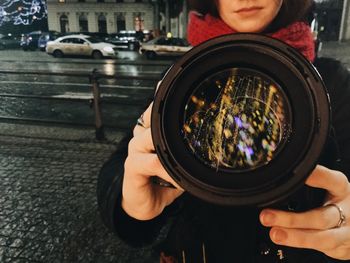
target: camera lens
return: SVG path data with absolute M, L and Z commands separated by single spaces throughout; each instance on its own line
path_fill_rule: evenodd
M 287 198 L 301 187 L 317 163 L 328 135 L 330 114 L 328 95 L 321 78 L 311 63 L 298 52 L 286 44 L 273 38 L 256 34 L 233 34 L 212 39 L 192 49 L 178 60 L 166 73 L 155 96 L 152 110 L 151 125 L 152 137 L 158 157 L 169 174 L 180 186 L 191 194 L 206 201 L 222 205 L 269 205 Z
M 215 169 L 234 169 L 238 171 L 251 170 L 267 164 L 276 156 L 285 143 L 291 130 L 291 113 L 287 98 L 279 84 L 264 74 L 250 69 L 230 68 L 213 74 L 201 82 L 190 96 L 188 102 L 185 104 L 183 130 L 182 130 L 185 142 L 191 152 L 202 162 Z

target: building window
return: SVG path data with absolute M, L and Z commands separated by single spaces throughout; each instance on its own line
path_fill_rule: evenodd
M 122 30 L 126 30 L 126 24 L 125 17 L 124 13 L 117 13 L 116 21 L 117 29 L 116 28 L 117 32 Z
M 70 32 L 69 31 L 69 21 L 67 16 L 65 15 L 61 15 L 59 20 L 60 22 L 60 28 L 62 33 Z
M 88 20 L 86 15 L 84 14 L 83 14 L 79 16 L 79 28 L 80 32 L 86 32 L 90 31 L 88 29 Z
M 143 18 L 144 14 L 139 12 L 140 13 L 135 13 L 133 14 L 134 18 L 134 28 L 137 32 L 138 31 L 144 30 L 144 22 Z
M 100 16 L 99 14 L 98 21 L 98 32 L 103 33 L 107 33 L 107 24 L 105 15 L 101 14 Z

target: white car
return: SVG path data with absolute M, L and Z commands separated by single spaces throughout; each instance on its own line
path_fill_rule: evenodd
M 90 36 L 84 35 L 68 35 L 56 39 L 56 40 L 48 42 L 46 48 L 46 52 L 56 57 L 62 57 L 68 55 L 90 56 L 96 59 L 99 59 L 105 57 L 113 57 L 117 55 L 117 50 L 115 45 L 108 43 L 103 42 Z
M 185 39 L 174 37 L 168 38 L 164 36 L 162 36 L 141 44 L 140 48 L 139 50 L 141 54 L 145 54 L 148 59 L 153 59 L 157 56 L 181 56 L 192 48 Z

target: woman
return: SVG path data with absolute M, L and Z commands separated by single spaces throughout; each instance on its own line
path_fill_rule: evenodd
M 163 262 L 305 262 L 309 263 L 338 262 L 350 262 L 350 184 L 346 176 L 350 176 L 350 103 L 350 75 L 340 63 L 329 59 L 321 59 L 313 62 L 322 76 L 329 91 L 332 109 L 332 126 L 336 137 L 330 139 L 318 165 L 307 179 L 306 184 L 313 187 L 325 189 L 329 194 L 321 206 L 302 213 L 287 212 L 274 209 L 259 210 L 251 207 L 229 208 L 206 203 L 188 194 L 180 188 L 165 188 L 151 183 L 150 177 L 156 175 L 177 186 L 161 165 L 157 156 L 154 152 L 150 128 L 150 106 L 145 112 L 135 128 L 126 153 L 126 147 L 130 138 L 125 138 L 118 151 L 102 170 L 99 178 L 98 197 L 101 214 L 107 226 L 117 233 L 119 237 L 134 246 L 153 246 Z M 315 56 L 312 36 L 307 25 L 302 22 L 312 1 L 300 0 L 199 0 L 190 2 L 197 13 L 192 12 L 188 32 L 188 38 L 192 45 L 197 45 L 213 37 L 228 33 L 245 32 L 266 34 L 279 39 L 293 46 L 312 62 Z

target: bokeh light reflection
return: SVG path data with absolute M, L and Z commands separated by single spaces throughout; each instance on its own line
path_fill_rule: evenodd
M 233 68 L 224 70 L 214 74 L 200 83 L 191 95 L 185 107 L 183 129 L 184 140 L 191 152 L 207 165 L 215 169 L 228 168 L 234 169 L 239 171 L 255 169 L 271 161 L 278 153 L 282 146 L 287 140 L 291 130 L 290 123 L 292 123 L 290 109 L 286 96 L 280 86 L 267 76 L 254 70 Z

